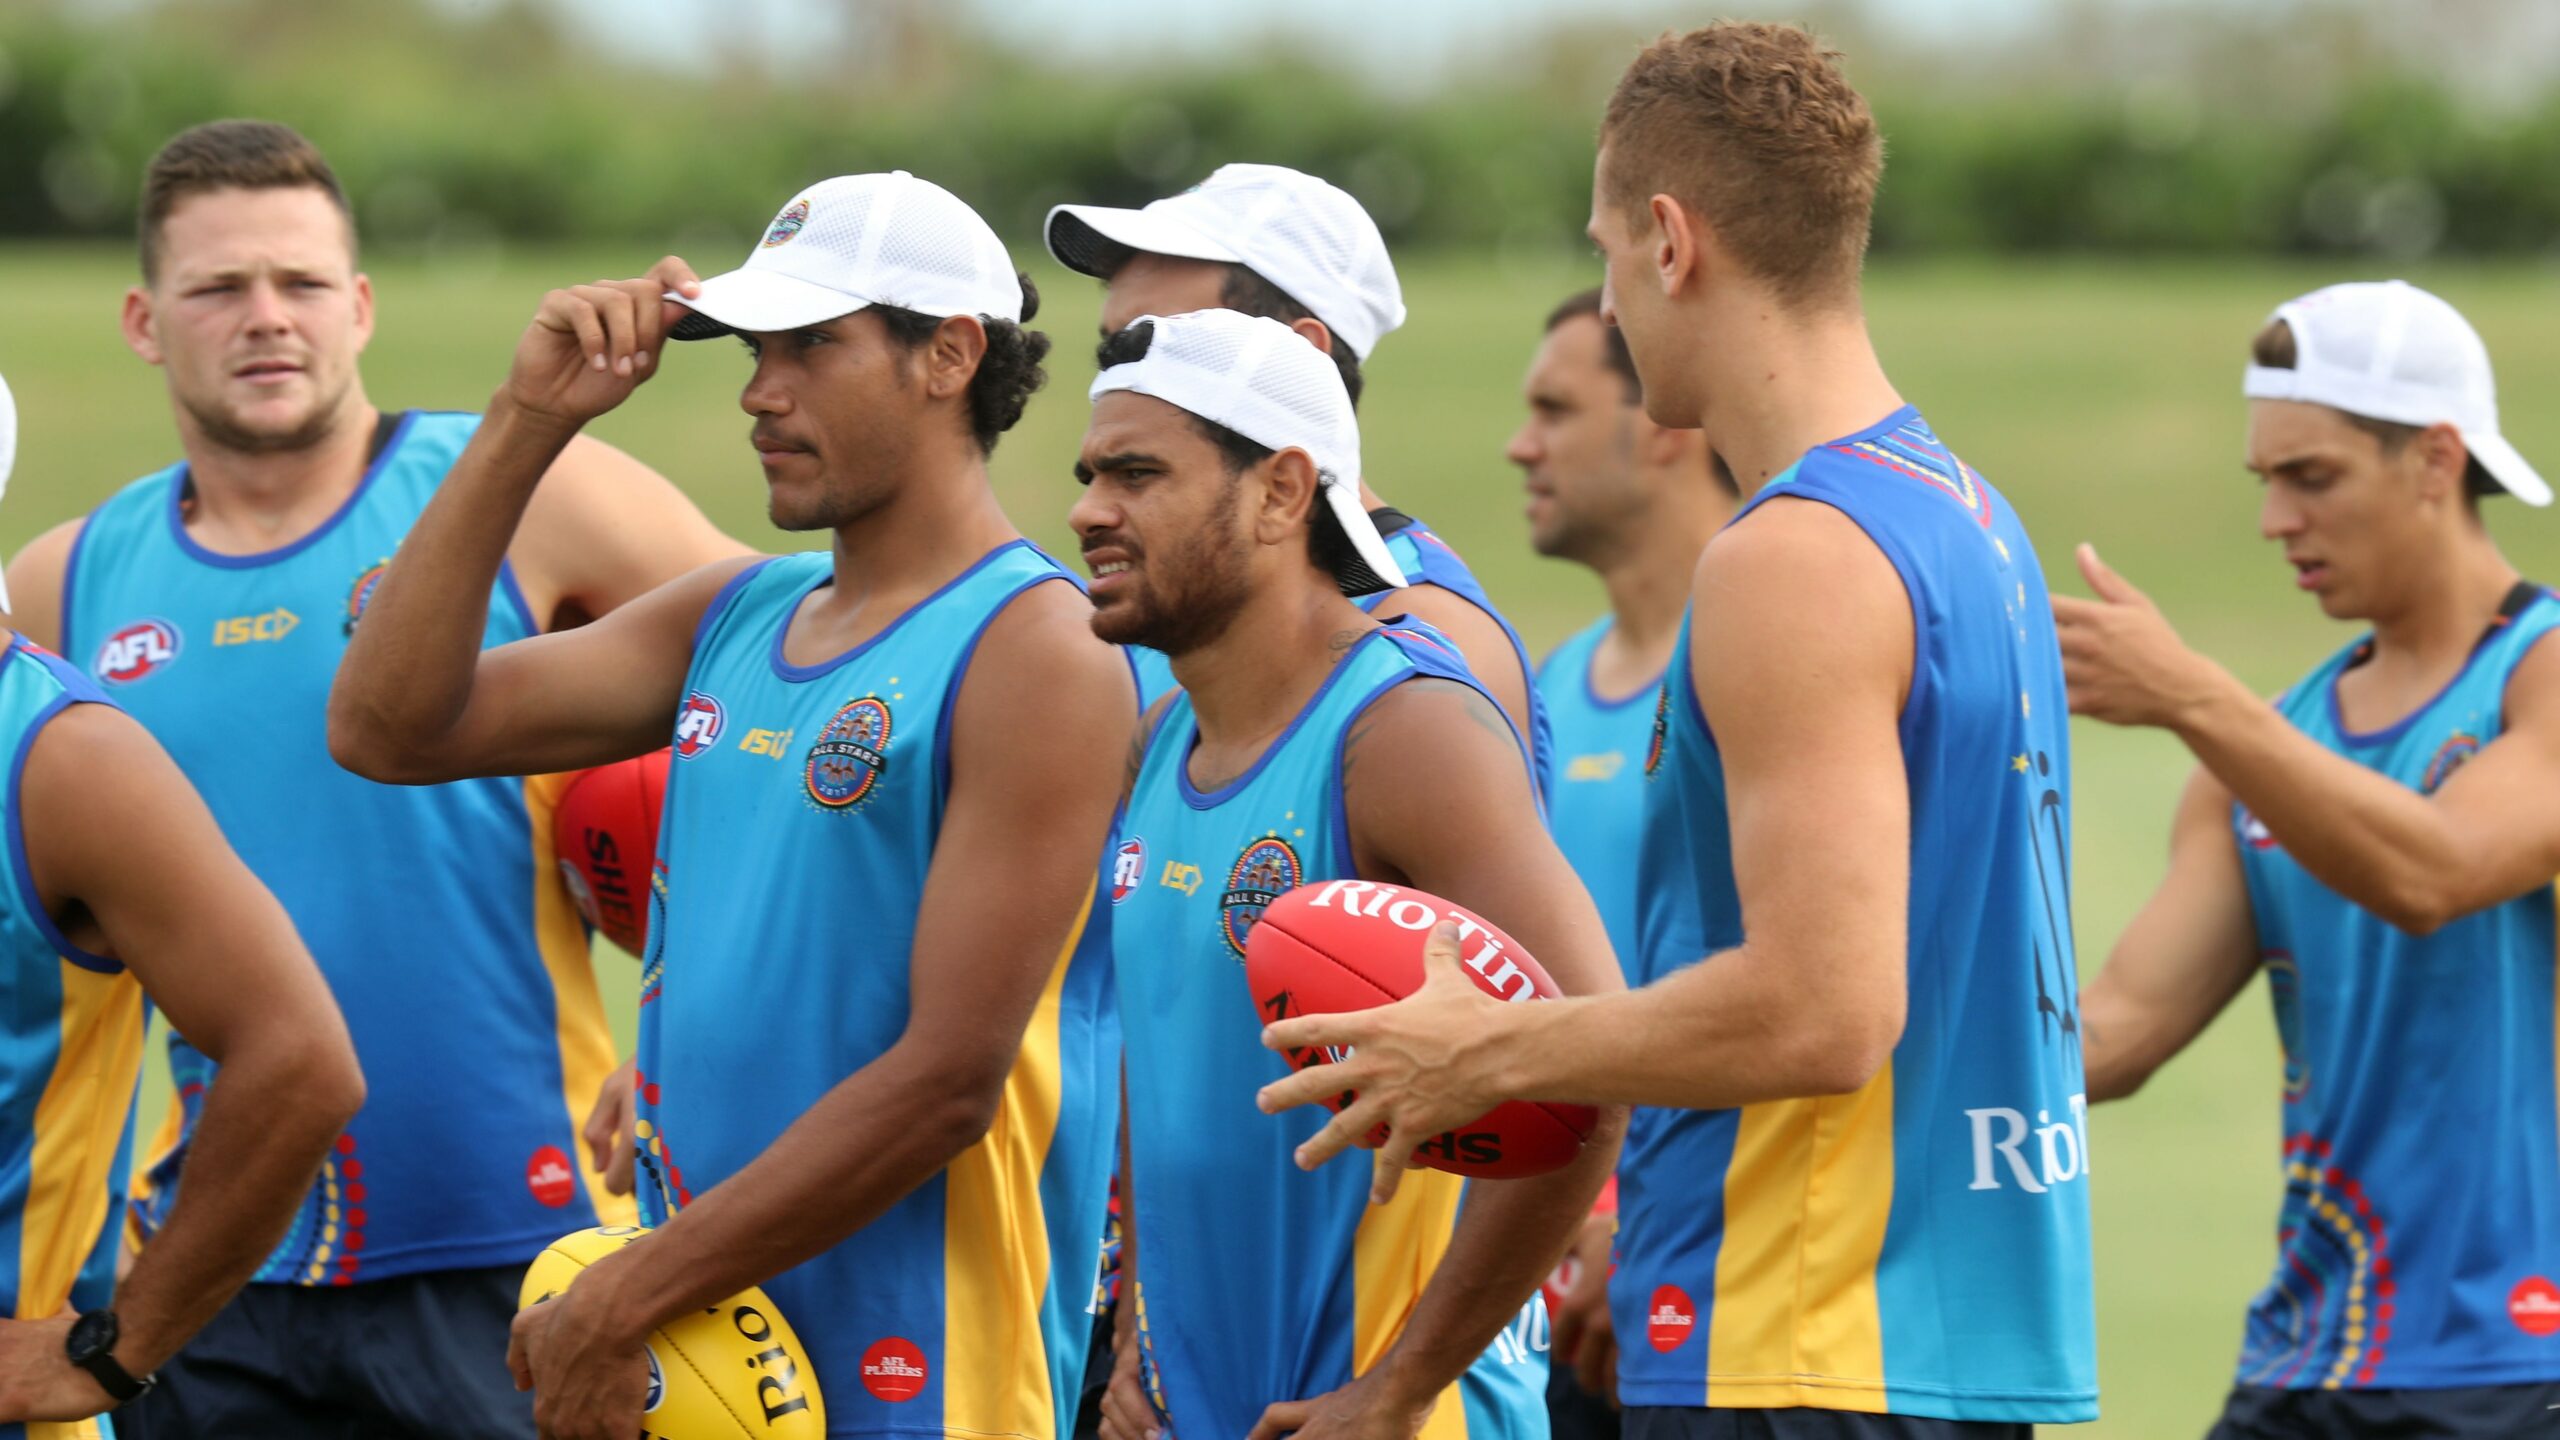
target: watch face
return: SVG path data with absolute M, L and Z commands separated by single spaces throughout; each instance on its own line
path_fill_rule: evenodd
M 118 1336 L 118 1324 L 114 1312 L 107 1310 L 97 1310 L 79 1316 L 69 1333 L 66 1342 L 66 1350 L 74 1363 L 81 1363 L 112 1350 Z

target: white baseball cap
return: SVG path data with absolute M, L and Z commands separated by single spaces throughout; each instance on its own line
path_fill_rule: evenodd
M 5 494 L 6 483 L 13 469 L 17 438 L 17 413 L 14 397 L 4 377 L 0 377 L 0 494 Z M 0 612 L 11 611 L 4 575 L 0 576 Z
M 1149 395 L 1273 450 L 1298 449 L 1308 454 L 1319 474 L 1321 491 L 1358 557 L 1336 578 L 1346 596 L 1402 587 L 1409 583 L 1361 502 L 1358 424 L 1346 390 L 1335 365 L 1283 323 L 1227 310 L 1205 310 L 1172 317 L 1143 316 L 1129 327 L 1150 326 L 1153 333 L 1141 358 L 1104 369 L 1090 386 L 1089 399 L 1123 391 Z
M 2249 398 L 2305 401 L 2375 420 L 2415 426 L 2451 423 L 2471 456 L 2503 488 L 2530 506 L 2550 505 L 2552 488 L 2499 432 L 2493 373 L 2485 344 L 2467 320 L 2444 299 L 2399 279 L 2332 285 L 2278 306 L 2269 319 L 2287 323 L 2297 348 L 2295 368 L 2247 367 L 2243 391 Z
M 1023 300 L 1019 277 L 1000 239 L 975 211 L 944 188 L 903 171 L 834 177 L 808 188 L 779 210 L 741 268 L 703 280 L 699 296 L 665 295 L 694 311 L 670 330 L 671 339 L 706 339 L 738 331 L 773 332 L 821 323 L 878 304 L 938 317 L 964 314 L 1020 322 Z
M 1136 209 L 1064 204 L 1051 210 L 1044 233 L 1050 253 L 1067 268 L 1108 280 L 1134 252 L 1243 264 L 1308 310 L 1362 359 L 1407 317 L 1398 281 L 1379 228 L 1356 199 L 1335 185 L 1288 167 L 1235 162 L 1221 167 L 1196 187 Z

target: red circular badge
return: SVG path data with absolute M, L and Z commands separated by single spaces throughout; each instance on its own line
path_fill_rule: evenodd
M 904 1338 L 892 1336 L 876 1341 L 863 1355 L 860 1372 L 863 1385 L 876 1399 L 892 1403 L 910 1400 L 923 1391 L 928 1377 L 926 1362 L 921 1350 Z
M 2530 1335 L 2541 1337 L 2560 1333 L 2560 1288 L 2547 1278 L 2537 1275 L 2523 1279 L 2511 1291 L 2508 1304 L 2510 1317 L 2517 1327 Z
M 1675 1285 L 1663 1285 L 1656 1289 L 1649 1302 L 1646 1319 L 1648 1336 L 1653 1347 L 1659 1352 L 1668 1352 L 1678 1348 L 1688 1339 L 1695 1326 L 1695 1310 L 1690 1295 Z
M 532 1153 L 527 1165 L 526 1180 L 533 1197 L 547 1208 L 562 1208 L 569 1204 L 576 1191 L 576 1176 L 567 1156 L 556 1146 L 544 1145 Z

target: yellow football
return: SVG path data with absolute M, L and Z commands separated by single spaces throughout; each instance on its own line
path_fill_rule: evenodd
M 752 1287 L 709 1309 L 680 1318 L 653 1331 L 646 1342 L 650 1373 L 642 1440 L 825 1440 L 825 1408 L 804 1350 L 786 1320 L 761 1289 Z M 550 1244 L 529 1267 L 520 1293 L 520 1309 L 541 1303 L 566 1291 L 585 1267 L 648 1233 L 641 1227 L 609 1226 L 574 1232 Z

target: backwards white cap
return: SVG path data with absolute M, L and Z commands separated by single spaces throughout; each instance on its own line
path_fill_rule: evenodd
M 1090 387 L 1090 399 L 1121 391 L 1147 394 L 1275 451 L 1292 448 L 1306 452 L 1318 472 L 1322 493 L 1358 557 L 1335 577 L 1346 596 L 1402 587 L 1408 582 L 1360 500 L 1359 428 L 1336 365 L 1283 323 L 1226 310 L 1205 310 L 1172 317 L 1142 317 L 1129 328 L 1152 327 L 1148 348 L 1140 358 L 1102 370 Z
M 1362 359 L 1407 317 L 1398 281 L 1378 226 L 1353 196 L 1326 181 L 1280 165 L 1226 164 L 1189 191 L 1154 201 L 1141 209 L 1062 204 L 1051 211 L 1045 230 L 1047 247 L 1061 265 L 1106 280 L 1135 252 L 1243 264 L 1307 309 Z
M 2269 319 L 2285 321 L 2296 344 L 2296 365 L 2290 369 L 2248 366 L 2243 391 L 2250 398 L 2307 401 L 2371 419 L 2415 426 L 2451 423 L 2474 460 L 2505 489 L 2530 506 L 2548 506 L 2554 498 L 2550 486 L 2499 432 L 2493 373 L 2484 342 L 2455 307 L 2433 294 L 2396 279 L 2333 285 L 2280 305 Z
M 966 314 L 1020 322 L 1023 300 L 1019 277 L 1000 239 L 972 208 L 942 187 L 902 171 L 831 178 L 807 189 L 779 210 L 741 268 L 704 281 L 698 297 L 665 296 L 694 311 L 669 331 L 674 340 L 706 339 L 736 331 L 773 332 L 819 324 L 876 304 L 938 317 Z
M 13 469 L 17 438 L 17 413 L 13 395 L 4 378 L 0 376 L 0 494 L 5 494 L 6 483 Z M 4 577 L 0 577 L 0 613 L 11 610 Z

